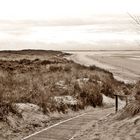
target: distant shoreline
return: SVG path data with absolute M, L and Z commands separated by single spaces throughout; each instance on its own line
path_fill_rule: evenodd
M 18 49 L 17 50 L 15 49 L 11 50 L 0 50 L 0 52 L 16 52 L 14 51 L 18 52 L 19 50 L 19 52 L 26 51 L 51 51 L 55 52 L 59 51 L 66 52 L 89 52 L 93 51 L 91 52 L 95 51 L 99 52 L 97 51 L 106 51 L 104 52 L 110 51 L 108 52 L 113 51 L 140 51 L 140 49 L 136 49 L 132 50 L 131 49 L 127 50 L 128 49 L 124 50 L 106 50 L 108 49 L 100 50 L 63 50 L 59 49 L 61 50 L 57 49 L 53 50 L 55 49 L 20 49 L 22 50 Z
M 136 53 L 133 54 L 134 50 L 131 55 L 131 53 L 126 54 L 123 58 L 121 53 L 112 53 L 115 51 L 105 51 L 110 53 L 105 54 L 107 53 L 104 54 L 103 51 L 95 51 L 95 54 L 90 51 L 91 52 L 81 52 L 77 51 L 71 53 L 74 54 L 69 57 L 69 58 L 75 62 L 80 64 L 83 65 L 89 66 L 94 65 L 103 69 L 105 69 L 112 73 L 113 73 L 115 79 L 122 81 L 126 83 L 134 83 L 139 80 L 139 60 L 135 59 L 137 60 L 129 59 L 132 57 L 136 57 L 139 53 L 136 55 Z M 130 51 L 125 51 L 128 52 Z M 118 52 L 120 52 L 119 50 Z M 69 51 L 68 53 L 70 53 Z

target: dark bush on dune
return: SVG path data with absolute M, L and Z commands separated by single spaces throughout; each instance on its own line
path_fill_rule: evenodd
M 77 70 L 86 69 L 87 69 L 89 68 L 84 65 L 80 65 L 82 64 L 75 63 L 74 66 Z
M 62 66 L 52 65 L 49 67 L 49 71 L 51 72 L 62 71 L 63 70 Z
M 100 88 L 99 86 L 89 82 L 87 83 L 86 83 L 81 86 L 80 87 L 77 83 L 75 86 L 75 90 L 76 90 L 75 92 L 77 93 L 77 97 L 81 102 L 82 100 L 82 102 L 84 106 L 88 106 L 89 105 L 94 107 L 98 106 L 102 106 L 102 102 L 103 98 L 101 93 L 100 92 Z
M 113 74 L 107 70 L 100 68 L 94 65 L 93 65 L 89 66 L 90 71 L 91 70 L 95 70 L 103 72 L 109 74 L 111 78 L 112 77 L 113 79 Z
M 98 68 L 94 65 L 90 66 L 89 67 L 90 70 L 94 70 Z
M 114 98 L 114 91 L 113 87 L 109 84 L 108 83 L 104 83 L 102 86 L 101 93 L 109 97 Z
M 69 64 L 65 65 L 63 69 L 64 69 L 65 72 L 70 72 L 72 67 L 70 66 L 72 65 L 67 65 Z
M 19 61 L 19 65 L 20 64 L 30 65 L 31 63 L 31 61 L 27 59 L 23 59 Z
M 54 63 L 49 60 L 43 60 L 42 62 L 41 60 L 41 65 L 46 65 Z

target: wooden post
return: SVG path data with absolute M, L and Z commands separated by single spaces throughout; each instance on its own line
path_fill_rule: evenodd
M 115 110 L 117 114 L 118 108 L 118 95 L 115 95 Z
M 114 94 L 115 98 L 115 111 L 117 114 L 118 108 L 118 97 L 124 97 L 126 101 L 126 106 L 128 104 L 128 100 L 127 95 L 124 95 Z
M 125 99 L 126 97 L 126 107 L 128 104 L 128 99 L 126 95 Z

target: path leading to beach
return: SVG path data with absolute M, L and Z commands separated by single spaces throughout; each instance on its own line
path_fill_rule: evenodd
M 104 117 L 113 112 L 114 112 L 113 108 L 104 109 L 102 108 L 97 108 L 93 111 L 90 111 L 85 113 L 69 119 L 58 123 L 52 126 L 40 131 L 41 132 L 37 132 L 23 139 L 26 140 L 72 140 L 76 135 L 78 133 L 82 130 L 86 129 L 88 125 L 88 127 L 95 122 L 99 121 L 100 120 Z

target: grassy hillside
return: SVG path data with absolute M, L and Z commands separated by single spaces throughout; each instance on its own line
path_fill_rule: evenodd
M 113 94 L 116 92 L 121 94 L 125 94 L 129 91 L 131 87 L 121 82 L 116 81 L 113 77 L 112 73 L 93 66 L 88 67 L 77 64 L 64 58 L 67 54 L 61 52 L 55 51 L 39 51 L 25 50 L 23 51 L 6 51 L 0 52 L 0 117 L 3 122 L 7 123 L 8 126 L 13 126 L 13 123 L 9 122 L 9 114 L 16 117 L 15 121 L 20 119 L 19 124 L 24 117 L 25 117 L 22 113 L 17 107 L 20 104 L 25 104 L 36 105 L 40 108 L 44 115 L 48 115 L 54 112 L 62 113 L 66 113 L 70 110 L 77 111 L 83 109 L 88 106 L 96 107 L 97 106 L 103 106 L 103 94 L 110 97 L 114 98 Z M 34 128 L 39 126 L 30 123 L 29 128 Z M 12 127 L 12 131 L 18 128 L 17 124 L 15 128 Z M 19 129 L 23 131 L 23 127 Z M 24 126 L 25 130 L 27 126 Z
M 68 107 L 64 105 L 64 109 L 56 105 L 54 100 L 52 100 L 54 96 L 59 96 L 68 95 L 72 96 L 78 100 L 77 107 L 73 106 L 70 107 L 75 110 L 80 108 L 84 108 L 87 105 L 97 106 L 96 105 L 102 106 L 102 93 L 108 96 L 112 96 L 114 90 L 121 90 L 126 86 L 122 83 L 119 83 L 114 79 L 112 74 L 106 71 L 101 69 L 94 66 L 89 67 L 82 66 L 71 61 L 69 61 L 62 57 L 62 56 L 66 55 L 60 52 L 46 51 L 37 51 L 25 50 L 27 51 L 1 52 L 0 54 L 3 60 L 0 60 L 0 91 L 1 95 L 0 96 L 1 106 L 1 116 L 8 112 L 11 104 L 16 103 L 31 103 L 36 104 L 43 108 L 44 113 L 55 111 L 61 111 L 67 109 Z M 12 58 L 16 58 L 16 60 L 12 60 Z M 19 59 L 22 57 L 24 59 Z M 120 88 L 117 87 L 120 86 Z

